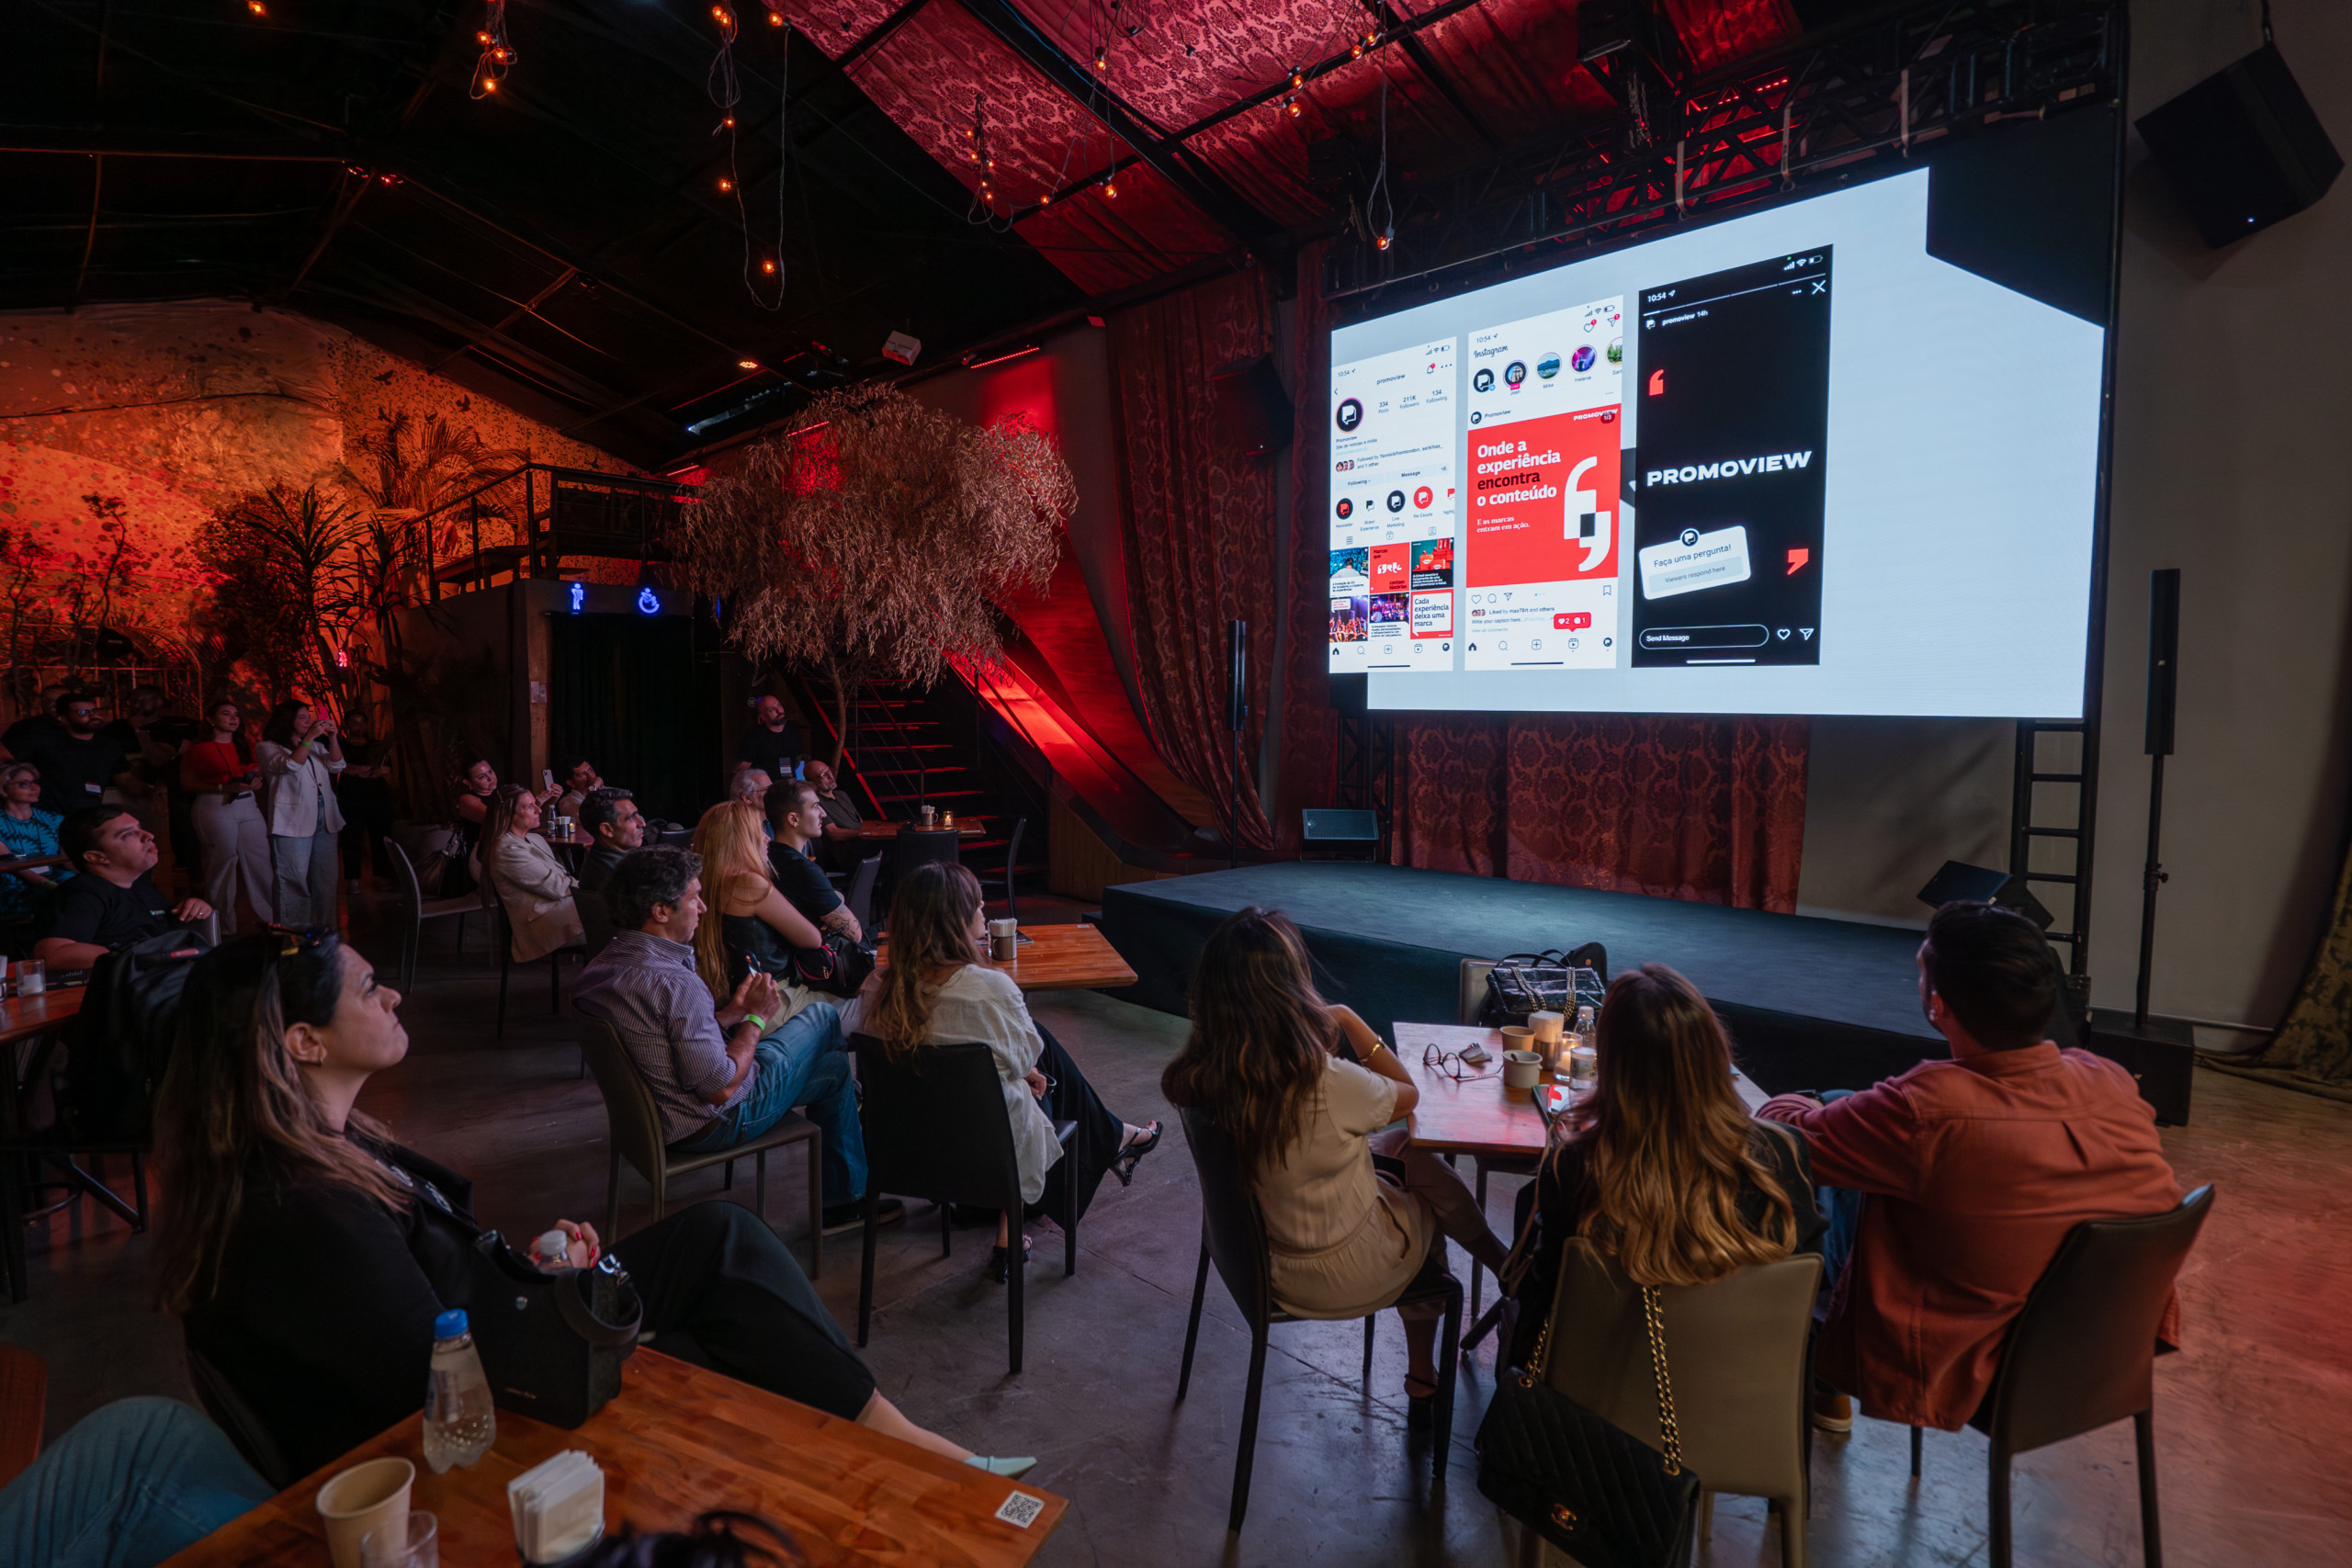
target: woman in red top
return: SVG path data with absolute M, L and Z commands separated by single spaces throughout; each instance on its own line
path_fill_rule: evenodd
M 251 930 L 274 919 L 271 893 L 274 876 L 267 826 L 254 795 L 257 772 L 238 705 L 224 698 L 210 708 L 209 738 L 186 744 L 180 761 L 182 786 L 193 796 L 193 818 L 203 850 L 203 897 L 220 915 L 225 932 Z

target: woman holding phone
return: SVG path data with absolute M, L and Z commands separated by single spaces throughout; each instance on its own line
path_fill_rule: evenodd
M 257 799 L 260 773 L 251 738 L 237 703 L 225 697 L 212 704 L 206 738 L 186 744 L 179 761 L 181 786 L 192 798 L 192 818 L 203 850 L 203 897 L 221 917 L 224 932 L 247 931 L 274 919 L 274 867 L 269 829 Z
M 334 720 L 301 699 L 287 699 L 273 707 L 254 754 L 261 771 L 264 813 L 268 822 L 274 871 L 271 901 L 277 919 L 290 923 L 333 928 L 338 919 L 336 865 L 339 836 L 345 825 L 331 781 L 345 765 Z

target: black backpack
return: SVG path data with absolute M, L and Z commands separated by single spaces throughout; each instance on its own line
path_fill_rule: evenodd
M 139 1141 L 151 1134 L 153 1098 L 169 1060 L 181 998 L 193 964 L 210 945 L 201 931 L 175 928 L 123 946 L 106 954 L 92 967 L 84 1003 L 72 1033 L 65 1073 L 63 1107 L 74 1134 L 96 1139 Z

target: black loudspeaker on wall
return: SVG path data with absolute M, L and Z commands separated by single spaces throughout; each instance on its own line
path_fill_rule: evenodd
M 2266 6 L 2263 46 L 2138 119 L 2135 125 L 2157 162 L 2169 174 L 2206 244 L 2218 250 L 2316 204 L 2343 168 L 2343 161 L 2270 37 Z
M 1289 445 L 1293 434 L 1293 406 L 1269 356 L 1261 355 L 1227 366 L 1212 374 L 1212 389 L 1225 436 L 1243 452 L 1254 456 L 1272 454 Z

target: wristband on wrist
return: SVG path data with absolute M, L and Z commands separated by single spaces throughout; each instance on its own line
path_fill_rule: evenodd
M 750 1023 L 754 1026 L 757 1034 L 763 1037 L 765 1032 L 765 1020 L 761 1016 L 753 1013 L 747 1014 L 743 1021 Z

